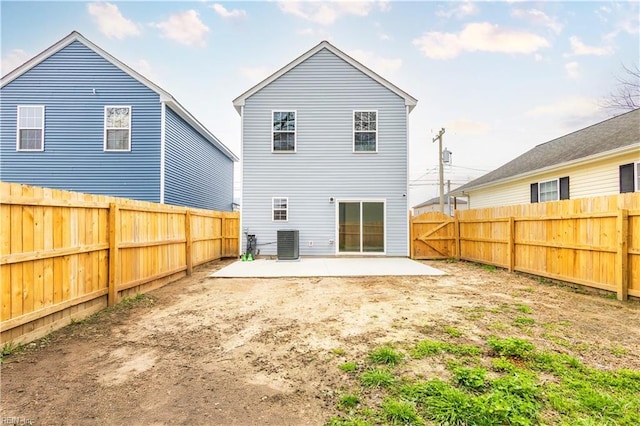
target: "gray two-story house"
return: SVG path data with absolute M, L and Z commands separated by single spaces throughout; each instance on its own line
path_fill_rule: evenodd
M 0 180 L 95 194 L 101 194 L 153 202 L 227 211 L 232 210 L 234 162 L 239 159 L 169 93 L 75 31 L 1 78 L 0 90 Z
M 329 43 L 325 40 L 232 101 L 242 119 L 242 228 L 244 235 L 254 235 L 261 255 L 277 255 L 279 230 L 298 230 L 300 255 L 371 255 L 408 256 L 408 134 L 409 114 L 416 104 L 417 100 Z

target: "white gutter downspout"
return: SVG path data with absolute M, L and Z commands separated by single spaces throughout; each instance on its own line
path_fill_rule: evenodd
M 243 221 L 244 199 L 244 188 L 245 184 L 244 179 L 244 157 L 243 152 L 244 150 L 243 133 L 244 105 L 240 109 L 240 114 L 241 118 L 240 125 L 240 157 L 241 179 L 240 209 L 239 216 L 240 214 L 239 225 L 239 233 L 238 256 L 241 257 L 242 256 L 243 234 L 244 236 L 243 227 Z
M 165 142 L 166 138 L 166 103 L 163 101 L 161 101 L 161 124 L 160 147 L 160 203 L 163 204 L 165 203 L 165 158 L 166 146 Z
M 405 199 L 405 215 L 407 222 L 407 239 L 408 243 L 406 249 L 406 256 L 410 258 L 410 249 L 412 242 L 408 240 L 410 240 L 411 230 L 410 228 L 411 226 L 409 218 L 409 186 L 410 164 L 410 159 L 409 150 L 410 146 L 409 139 L 409 115 L 410 113 L 409 106 L 406 106 L 406 168 L 406 174 L 405 178 L 406 182 Z

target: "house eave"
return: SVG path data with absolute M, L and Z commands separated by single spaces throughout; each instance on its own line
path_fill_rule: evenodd
M 525 179 L 534 176 L 552 171 L 574 166 L 581 164 L 586 165 L 598 161 L 604 160 L 629 153 L 637 152 L 640 148 L 640 140 L 636 142 L 613 150 L 606 151 L 589 156 L 561 163 L 530 171 L 478 185 L 466 187 L 461 187 L 451 191 L 451 195 L 458 196 L 464 196 L 468 195 L 470 191 L 473 191 Z
M 353 58 L 340 50 L 327 41 L 322 42 L 281 68 L 259 83 L 255 85 L 233 100 L 233 104 L 239 114 L 240 108 L 245 105 L 245 100 L 253 95 L 295 67 L 323 49 L 326 49 L 382 85 L 405 100 L 405 106 L 409 106 L 410 113 L 417 104 L 417 99 L 407 93 L 376 73 Z

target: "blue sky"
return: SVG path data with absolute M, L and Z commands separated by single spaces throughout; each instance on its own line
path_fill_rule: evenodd
M 497 167 L 539 144 L 615 115 L 599 105 L 615 87 L 623 65 L 637 64 L 640 50 L 639 2 L 509 2 L 293 1 L 235 2 L 196 1 L 166 2 L 153 1 L 119 2 L 14 2 L 2 0 L 0 6 L 2 75 L 76 30 L 171 93 L 235 153 L 240 154 L 240 119 L 231 102 L 235 97 L 325 39 L 420 100 L 410 118 L 410 201 L 413 205 L 437 195 L 437 145 L 431 141 L 440 128 L 445 127 L 444 146 L 453 152 L 453 165 L 445 167 L 445 177 L 455 186 Z

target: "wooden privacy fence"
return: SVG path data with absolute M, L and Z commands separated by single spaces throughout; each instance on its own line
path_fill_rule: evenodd
M 73 319 L 79 319 L 118 302 L 121 297 L 148 291 L 190 274 L 194 266 L 225 257 L 236 257 L 239 252 L 239 214 L 164 205 L 105 196 L 85 194 L 0 182 L 0 285 L 1 289 L 0 342 L 33 340 L 67 324 Z
M 411 258 L 419 259 L 455 258 L 504 267 L 511 271 L 517 271 L 615 292 L 620 300 L 624 300 L 630 295 L 640 298 L 640 192 L 620 195 L 460 211 L 452 218 L 439 212 L 429 212 L 411 219 Z

